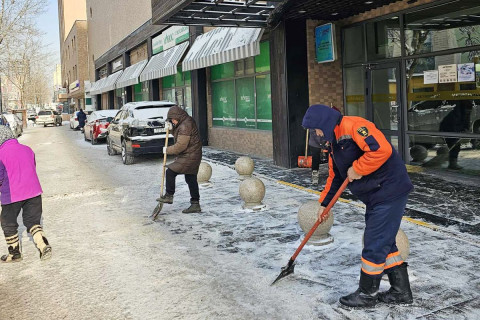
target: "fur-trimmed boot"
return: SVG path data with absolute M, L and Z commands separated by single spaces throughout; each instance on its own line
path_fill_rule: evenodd
M 50 258 L 51 258 L 52 253 L 52 249 L 48 242 L 48 241 L 45 236 L 43 229 L 41 225 L 35 225 L 30 229 L 29 233 L 30 232 L 33 238 L 33 240 L 36 246 L 40 253 L 40 259 L 42 260 L 46 260 Z
M 192 200 L 191 203 L 190 207 L 186 209 L 182 210 L 182 213 L 201 213 L 201 208 L 199 202 L 199 201 Z
M 18 233 L 14 235 L 13 236 L 5 237 L 7 243 L 8 249 L 8 254 L 4 255 L 0 258 L 2 262 L 17 262 L 22 260 L 22 257 Z
M 356 308 L 363 308 L 374 307 L 378 300 L 378 293 L 381 277 L 372 277 L 363 272 L 361 272 L 359 287 L 355 292 L 349 295 L 340 298 L 340 303 L 346 306 Z
M 379 300 L 385 303 L 394 304 L 409 304 L 413 303 L 413 296 L 411 291 L 410 286 L 407 268 L 408 264 L 405 262 L 400 265 L 387 274 L 391 287 L 388 291 L 379 293 Z

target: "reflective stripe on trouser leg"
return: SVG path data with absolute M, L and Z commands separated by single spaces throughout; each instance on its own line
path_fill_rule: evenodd
M 408 195 L 405 195 L 392 201 L 379 204 L 372 206 L 367 206 L 365 217 L 366 226 L 364 236 L 364 248 L 362 252 L 362 270 L 366 273 L 372 275 L 377 275 L 381 276 L 380 267 L 385 269 L 387 257 L 391 253 L 399 252 L 395 244 L 395 238 L 400 226 L 401 220 L 404 213 Z M 397 263 L 397 260 L 392 263 Z M 386 264 L 391 267 L 390 264 Z
M 402 264 L 403 262 L 403 260 L 401 256 L 399 251 L 397 251 L 393 253 L 390 253 L 387 257 L 385 265 L 385 269 L 388 269 Z

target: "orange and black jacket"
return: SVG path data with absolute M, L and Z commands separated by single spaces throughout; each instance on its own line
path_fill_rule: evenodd
M 330 142 L 329 153 L 329 175 L 325 188 L 322 192 L 319 201 L 326 207 L 342 183 L 347 177 L 347 170 L 352 166 L 355 171 L 364 177 L 349 183 L 349 190 L 368 206 L 372 206 L 387 201 L 393 200 L 410 192 L 414 188 L 409 178 L 403 161 L 391 144 L 380 131 L 376 128 L 374 124 L 364 118 L 352 116 L 343 116 L 337 111 L 322 105 L 314 105 L 307 110 L 302 125 L 312 130 L 321 129 L 324 133 L 324 139 Z

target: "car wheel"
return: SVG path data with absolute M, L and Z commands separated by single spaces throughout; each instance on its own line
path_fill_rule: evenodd
M 125 140 L 123 140 L 122 143 L 122 152 L 121 150 L 122 160 L 123 164 L 128 165 L 133 164 L 134 162 L 134 156 L 130 155 L 127 153 Z
M 94 132 L 90 131 L 91 143 L 93 145 L 97 144 L 97 142 L 93 135 L 93 133 Z
M 44 124 L 44 127 L 47 127 L 47 124 Z
M 106 139 L 107 145 L 107 151 L 109 156 L 113 156 L 118 154 L 117 152 L 113 147 L 110 139 L 107 135 L 107 141 Z
M 63 122 L 61 120 L 59 123 L 59 126 L 63 126 Z

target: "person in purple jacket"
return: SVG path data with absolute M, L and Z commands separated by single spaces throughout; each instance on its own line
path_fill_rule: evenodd
M 32 236 L 34 242 L 40 253 L 40 259 L 45 260 L 51 257 L 52 249 L 47 240 L 40 224 L 42 213 L 42 198 L 41 200 L 42 189 L 36 171 L 35 155 L 33 151 L 27 146 L 20 144 L 14 137 L 12 132 L 8 127 L 0 125 L 0 198 L 2 210 L 1 213 L 1 226 L 4 233 L 8 248 L 8 254 L 4 255 L 0 258 L 2 262 L 13 262 L 22 260 L 22 256 L 18 232 L 18 228 L 17 217 L 23 209 L 23 222 L 28 231 Z

